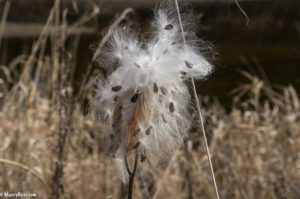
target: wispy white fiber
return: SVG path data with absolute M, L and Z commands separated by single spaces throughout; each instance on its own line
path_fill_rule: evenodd
M 124 28 L 120 28 L 113 34 L 106 52 L 104 53 L 103 58 L 99 60 L 106 68 L 110 73 L 106 81 L 102 82 L 101 86 L 96 97 L 97 102 L 106 112 L 104 113 L 111 125 L 110 133 L 112 138 L 111 150 L 117 160 L 119 166 L 122 167 L 123 157 L 126 152 L 129 153 L 138 147 L 142 157 L 154 162 L 166 156 L 182 143 L 192 122 L 190 117 L 189 108 L 191 105 L 191 98 L 187 86 L 188 78 L 203 79 L 209 75 L 212 71 L 213 67 L 205 58 L 200 51 L 201 46 L 189 41 L 184 45 L 178 21 L 167 10 L 158 10 L 155 14 L 154 23 L 154 30 L 151 38 L 147 40 L 139 40 L 139 35 Z

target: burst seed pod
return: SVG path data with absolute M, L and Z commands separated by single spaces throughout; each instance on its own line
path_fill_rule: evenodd
M 153 37 L 148 40 L 141 41 L 139 35 L 124 31 L 120 28 L 115 30 L 113 34 L 107 49 L 101 50 L 106 57 L 98 62 L 102 62 L 109 61 L 108 66 L 113 66 L 114 60 L 118 60 L 118 65 L 108 69 L 112 72 L 108 77 L 108 81 L 103 82 L 100 86 L 99 95 L 97 99 L 102 106 L 104 114 L 109 117 L 108 121 L 111 121 L 111 126 L 113 137 L 111 149 L 121 170 L 125 168 L 124 158 L 127 154 L 132 155 L 135 150 L 139 151 L 139 154 L 147 154 L 147 158 L 150 162 L 154 160 L 158 157 L 167 156 L 177 146 L 181 144 L 183 139 L 186 135 L 191 122 L 188 106 L 190 106 L 191 99 L 185 79 L 190 78 L 199 79 L 203 79 L 212 72 L 213 67 L 202 55 L 195 47 L 197 43 L 194 38 L 185 43 L 182 39 L 182 35 L 178 21 L 172 17 L 171 12 L 164 10 L 158 10 L 153 24 L 155 25 Z M 118 99 L 114 102 L 117 91 Z M 145 133 L 141 133 L 141 129 L 145 129 Z M 190 33 L 184 32 L 185 36 Z M 175 110 L 176 103 L 176 114 L 174 114 Z M 142 155 L 141 160 L 145 159 Z

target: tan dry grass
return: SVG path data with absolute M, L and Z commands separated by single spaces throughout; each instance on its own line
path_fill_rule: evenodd
M 285 89 L 278 99 L 283 106 L 276 105 L 268 100 L 254 108 L 251 97 L 248 101 L 238 102 L 228 114 L 217 102 L 211 103 L 206 103 L 206 123 L 209 134 L 210 148 L 222 198 L 298 198 L 300 194 L 298 187 L 300 186 L 299 154 L 300 150 L 300 126 L 299 101 L 293 101 L 294 90 L 290 87 Z M 55 135 L 59 121 L 58 113 L 55 108 L 51 107 L 48 100 L 36 97 L 34 105 L 25 108 L 17 104 L 9 108 L 5 108 L 5 102 L 0 113 L 0 138 L 2 142 L 0 150 L 1 158 L 15 161 L 26 165 L 40 175 L 47 183 L 50 188 L 52 182 L 53 166 L 55 159 Z M 117 199 L 122 189 L 111 160 L 105 153 L 105 145 L 102 141 L 103 129 L 92 117 L 83 115 L 77 103 L 72 123 L 72 130 L 69 135 L 66 147 L 65 170 L 63 178 L 65 189 L 65 198 L 105 198 L 110 195 Z M 191 135 L 190 141 L 194 146 L 189 156 L 183 148 L 177 151 L 159 191 L 157 198 L 187 198 L 191 193 L 196 198 L 215 198 L 209 174 L 209 168 L 200 134 L 196 132 Z M 6 164 L 1 164 L 0 170 L 1 176 L 0 186 L 3 191 L 28 191 L 37 192 L 41 198 L 46 198 L 47 193 L 40 181 L 26 170 Z M 165 173 L 166 164 L 160 164 L 155 168 L 145 163 L 140 166 L 139 176 L 135 186 L 136 198 L 143 198 L 154 193 L 161 178 Z

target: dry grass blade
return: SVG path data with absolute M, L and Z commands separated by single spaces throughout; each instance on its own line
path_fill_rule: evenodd
M 10 160 L 0 158 L 0 162 L 6 164 L 12 165 L 23 169 L 29 172 L 30 173 L 31 173 L 38 178 L 41 183 L 42 183 L 44 187 L 47 192 L 48 193 L 49 193 L 48 188 L 48 186 L 44 179 L 38 174 L 38 172 L 25 165 L 18 162 L 17 162 Z
M 234 0 L 234 2 L 235 2 L 237 6 L 245 17 L 246 19 L 246 23 L 247 27 L 248 25 L 250 21 L 250 20 L 247 14 L 244 10 L 240 5 L 238 1 L 239 0 Z
M 176 150 L 172 156 L 171 160 L 169 162 L 167 167 L 164 172 L 162 177 L 161 178 L 158 183 L 157 188 L 152 198 L 152 199 L 156 199 L 162 187 L 162 185 L 167 175 L 168 175 L 171 168 L 171 167 L 177 158 L 179 153 L 178 151 L 177 152 Z
M 1 19 L 0 28 L 0 49 L 1 51 L 1 47 L 3 34 L 5 27 L 8 14 L 10 7 L 10 3 L 11 3 L 10 1 L 6 1 L 4 8 L 3 14 Z
M 59 2 L 60 1 L 56 0 L 51 10 L 48 18 L 37 41 L 34 44 L 29 57 L 24 65 L 24 70 L 20 79 L 21 82 L 26 83 L 28 82 L 29 78 L 29 72 L 32 64 L 39 49 L 44 40 L 46 39 L 47 31 L 49 31 L 49 27 L 54 17 L 57 6 L 58 8 Z
M 215 194 L 216 194 L 216 198 L 219 199 L 219 194 L 217 185 L 216 181 L 213 167 L 211 159 L 211 154 L 210 156 L 209 148 L 206 136 L 203 119 L 202 115 L 199 101 L 198 96 L 196 89 L 195 83 L 193 78 L 191 78 L 192 86 L 195 99 L 198 113 L 199 118 L 203 136 L 207 154 L 208 159 L 212 177 L 213 182 L 214 186 Z M 178 4 L 178 0 L 175 0 L 176 7 L 180 24 L 183 40 L 185 44 L 186 42 L 182 21 L 180 13 L 179 5 Z

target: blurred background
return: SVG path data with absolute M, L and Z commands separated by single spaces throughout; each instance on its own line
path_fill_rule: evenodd
M 157 0 L 0 0 L 0 165 L 0 191 L 21 192 L 34 192 L 41 198 L 124 198 L 127 190 L 115 174 L 110 157 L 106 155 L 107 142 L 104 132 L 107 124 L 101 124 L 93 112 L 91 105 L 93 98 L 93 81 L 96 75 L 103 74 L 96 59 L 107 40 L 108 32 L 113 31 L 116 26 L 125 24 L 150 33 L 154 7 L 162 3 Z M 249 22 L 234 0 L 180 0 L 183 12 L 193 13 L 194 24 L 198 35 L 204 42 L 206 55 L 217 68 L 209 79 L 197 83 L 197 89 L 201 99 L 211 151 L 221 198 L 300 198 L 300 104 L 299 100 L 300 82 L 300 0 L 239 0 L 239 4 L 248 15 Z M 212 184 L 200 129 L 195 126 L 183 147 L 174 153 L 173 157 L 154 167 L 148 164 L 140 168 L 135 186 L 135 198 L 214 198 Z
M 229 92 L 243 81 L 243 77 L 236 71 L 245 70 L 257 75 L 270 83 L 278 85 L 293 85 L 298 91 L 300 86 L 299 47 L 300 34 L 299 15 L 300 2 L 293 0 L 282 1 L 270 0 L 262 0 L 240 1 L 250 20 L 248 25 L 247 20 L 234 1 L 226 0 L 190 0 L 181 3 L 194 13 L 196 30 L 200 38 L 210 43 L 213 52 L 210 56 L 213 62 L 218 68 L 215 74 L 207 81 L 202 83 L 200 92 L 206 95 L 217 96 L 225 106 L 230 106 L 230 97 Z M 129 1 L 117 0 L 106 1 L 66 0 L 63 4 L 63 9 L 68 9 L 67 18 L 70 37 L 80 36 L 77 53 L 81 56 L 76 63 L 76 79 L 81 80 L 87 64 L 91 59 L 93 51 L 91 46 L 95 46 L 115 17 L 128 7 L 132 7 L 135 11 L 134 15 L 136 23 L 142 24 L 142 31 L 149 31 L 149 22 L 153 16 L 152 10 L 160 1 L 140 0 L 133 0 Z M 24 1 L 12 0 L 10 9 L 5 17 L 5 28 L 1 29 L 2 40 L 1 45 L 2 52 L 1 57 L 1 64 L 8 64 L 17 56 L 21 54 L 29 54 L 33 43 L 39 36 L 55 1 L 31 0 Z M 79 26 L 75 24 L 84 15 L 91 15 L 95 9 L 99 9 L 95 15 L 88 19 Z M 2 0 L 0 10 L 4 14 L 6 1 Z M 49 31 L 53 33 L 57 31 L 53 25 Z

